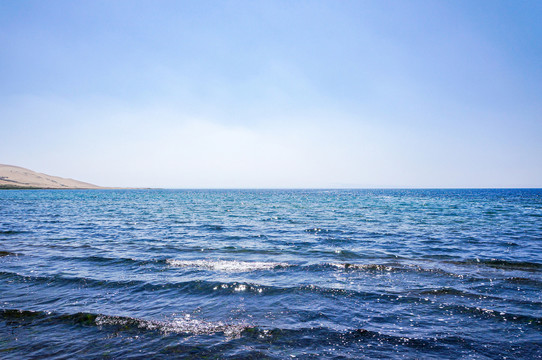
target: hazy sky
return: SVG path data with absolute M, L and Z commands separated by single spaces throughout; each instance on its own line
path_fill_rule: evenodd
M 214 1 L 5 1 L 0 2 L 0 162 L 108 186 L 143 186 L 180 188 L 299 187 L 542 187 L 542 1 Z

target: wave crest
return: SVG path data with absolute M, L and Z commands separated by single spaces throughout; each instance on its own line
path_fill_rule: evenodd
M 192 318 L 190 314 L 186 314 L 182 317 L 168 321 L 148 320 L 126 317 L 100 315 L 96 315 L 95 322 L 97 326 L 110 326 L 135 327 L 146 330 L 155 330 L 166 334 L 175 333 L 179 334 L 206 335 L 217 333 L 223 333 L 228 337 L 240 337 L 242 332 L 248 327 L 246 325 L 238 324 L 226 324 L 222 322 L 213 322 Z
M 276 268 L 290 266 L 286 263 L 268 262 L 250 262 L 231 260 L 181 260 L 169 259 L 165 262 L 172 267 L 187 267 L 205 269 L 227 272 L 245 272 L 261 270 L 270 270 Z

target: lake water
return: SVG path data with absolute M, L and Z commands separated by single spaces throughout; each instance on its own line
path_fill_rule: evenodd
M 84 358 L 327 359 L 419 358 L 428 359 L 542 359 L 542 190 L 51 190 L 0 190 L 0 359 L 43 358 L 61 359 Z

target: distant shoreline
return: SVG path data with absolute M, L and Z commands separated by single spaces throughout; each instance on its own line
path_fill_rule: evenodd
M 105 187 L 87 188 L 65 187 L 61 188 L 45 187 L 20 186 L 12 185 L 0 185 L 0 190 L 142 190 L 153 189 L 151 188 L 135 188 L 113 187 Z
M 104 187 L 68 178 L 64 178 L 36 172 L 29 169 L 11 165 L 0 164 L 0 189 L 83 189 L 103 189 Z
M 349 191 L 356 190 L 379 191 L 405 191 L 434 190 L 438 191 L 459 190 L 542 190 L 542 187 L 519 187 L 471 188 L 399 188 L 401 187 L 395 188 L 174 188 L 152 187 L 103 187 L 87 188 L 65 187 L 61 188 L 45 187 L 16 186 L 12 185 L 4 185 L 0 184 L 0 190 L 173 190 L 206 191 Z

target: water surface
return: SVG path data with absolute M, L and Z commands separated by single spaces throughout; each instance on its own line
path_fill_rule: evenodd
M 0 192 L 0 358 L 219 358 L 336 359 L 381 358 L 467 359 L 542 358 L 542 190 L 102 190 L 6 190 Z

